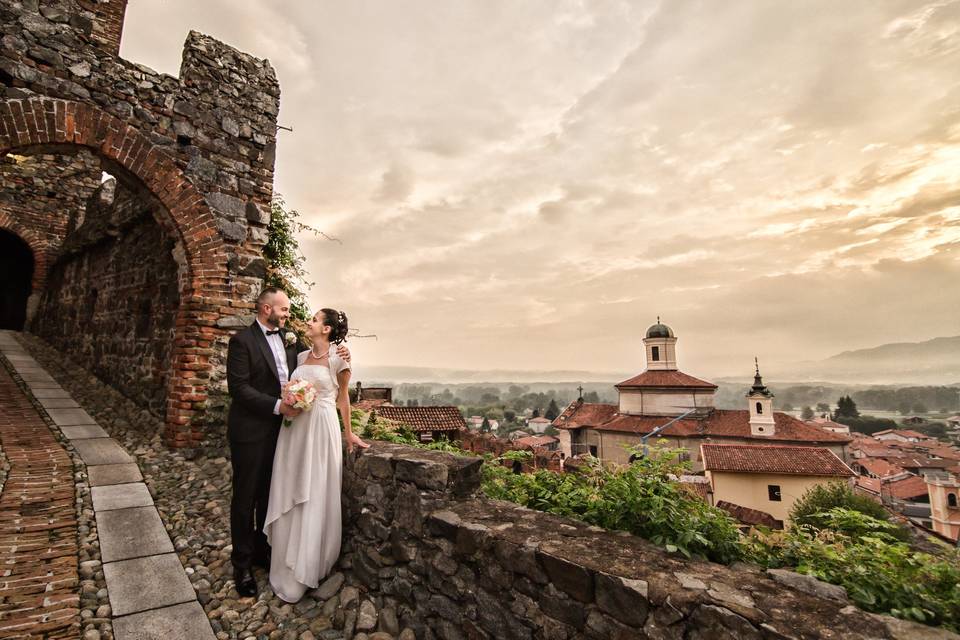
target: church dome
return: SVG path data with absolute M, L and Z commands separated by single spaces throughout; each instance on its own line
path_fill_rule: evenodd
M 659 322 L 651 326 L 647 329 L 646 338 L 671 338 L 675 337 L 672 329 L 668 326 Z

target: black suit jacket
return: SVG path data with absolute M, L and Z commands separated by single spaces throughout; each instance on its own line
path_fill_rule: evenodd
M 266 338 L 258 323 L 254 322 L 250 327 L 240 331 L 231 338 L 228 345 L 227 368 L 228 391 L 232 399 L 227 422 L 228 440 L 236 442 L 255 442 L 276 436 L 283 416 L 274 415 L 273 411 L 281 392 L 281 386 L 274 357 Z M 294 344 L 285 348 L 289 376 L 297 365 L 298 345 Z

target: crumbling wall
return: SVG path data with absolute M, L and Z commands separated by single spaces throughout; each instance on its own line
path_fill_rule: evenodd
M 157 202 L 135 195 L 111 179 L 92 196 L 81 225 L 65 238 L 58 261 L 51 267 L 47 288 L 34 322 L 34 332 L 71 357 L 86 364 L 86 368 L 159 417 L 163 418 L 179 297 L 179 268 L 174 257 L 181 249 L 176 241 L 165 234 L 156 221 Z
M 871 615 L 852 606 L 841 588 L 788 572 L 764 572 L 746 565 L 729 567 L 668 554 L 646 541 L 503 502 L 475 497 L 480 481 L 480 460 L 377 442 L 359 457 L 345 455 L 343 498 L 345 512 L 343 558 L 348 580 L 365 591 L 344 615 L 346 637 L 396 617 L 422 639 L 494 638 L 511 640 L 595 638 L 599 639 L 758 640 L 762 638 L 907 639 L 958 638 L 954 634 L 885 616 Z
M 274 167 L 279 88 L 272 65 L 194 31 L 186 37 L 179 78 L 116 57 L 124 3 L 118 0 L 28 1 L 0 3 L 0 156 L 75 152 L 82 148 L 94 154 L 102 167 L 133 193 L 145 192 L 162 204 L 152 212 L 164 235 L 182 245 L 183 271 L 169 371 L 165 411 L 168 441 L 177 446 L 197 445 L 210 429 L 223 429 L 219 410 L 224 405 L 226 344 L 232 332 L 248 323 L 267 268 L 261 252 L 267 238 Z M 21 210 L 15 218 L 20 221 L 40 213 Z M 111 339 L 95 334 L 91 340 Z

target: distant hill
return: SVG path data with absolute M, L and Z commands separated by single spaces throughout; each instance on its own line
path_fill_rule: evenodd
M 892 343 L 864 349 L 846 351 L 817 362 L 803 362 L 778 368 L 770 372 L 778 377 L 794 380 L 822 380 L 866 384 L 906 384 L 947 385 L 960 382 L 960 336 L 936 338 L 917 343 Z

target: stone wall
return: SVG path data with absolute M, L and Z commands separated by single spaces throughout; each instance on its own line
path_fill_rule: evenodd
M 47 270 L 55 257 L 70 227 L 79 223 L 87 201 L 100 184 L 100 163 L 91 152 L 81 150 L 74 154 L 41 153 L 28 156 L 7 155 L 0 158 L 0 226 L 20 236 L 34 250 L 35 264 L 33 286 L 35 292 L 41 292 L 45 286 Z
M 163 233 L 182 245 L 185 268 L 180 289 L 165 410 L 168 442 L 178 446 L 195 446 L 218 417 L 226 387 L 223 363 L 228 339 L 233 331 L 249 322 L 266 269 L 261 250 L 266 241 L 272 194 L 279 88 L 272 65 L 194 31 L 187 35 L 179 77 L 163 74 L 116 56 L 124 5 L 123 0 L 26 0 L 0 2 L 0 156 L 90 151 L 103 169 L 134 193 L 145 192 L 162 204 L 153 213 Z M 18 211 L 13 224 L 44 212 Z
M 417 639 L 625 639 L 749 640 L 765 638 L 904 639 L 958 638 L 951 633 L 857 610 L 847 601 L 843 589 L 788 572 L 764 572 L 748 566 L 728 567 L 671 555 L 636 537 L 604 531 L 582 523 L 475 496 L 480 482 L 480 460 L 377 442 L 360 457 L 346 455 L 343 488 L 345 519 L 343 558 L 348 580 L 363 591 L 358 607 L 345 612 L 346 638 L 356 631 L 395 627 L 394 620 L 417 631 Z
M 183 254 L 177 242 L 164 233 L 155 220 L 158 203 L 131 193 L 111 179 L 92 196 L 82 224 L 66 237 L 58 260 L 50 269 L 48 286 L 33 323 L 33 331 L 76 361 L 84 362 L 90 371 L 157 416 L 163 418 L 179 295 L 181 269 L 173 256 Z

